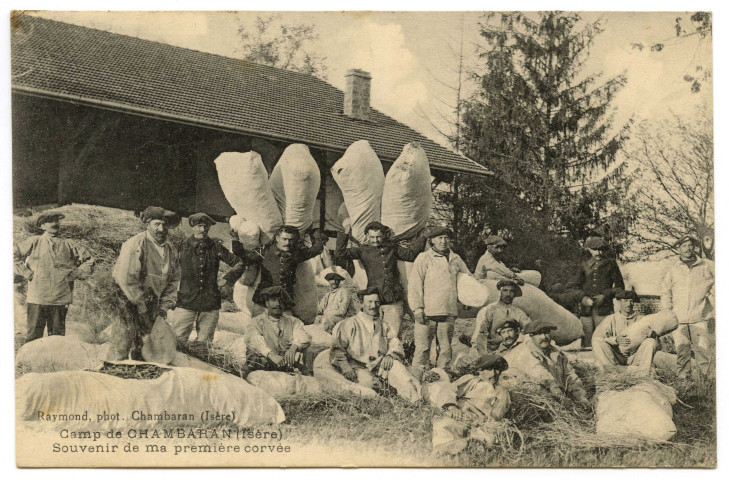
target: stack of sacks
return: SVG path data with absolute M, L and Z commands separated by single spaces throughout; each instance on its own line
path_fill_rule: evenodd
M 626 436 L 654 441 L 667 441 L 675 435 L 676 427 L 673 421 L 673 413 L 672 406 L 676 401 L 676 394 L 672 388 L 657 381 L 648 381 L 622 391 L 611 390 L 598 394 L 596 412 L 597 421 L 596 430 L 598 434 Z

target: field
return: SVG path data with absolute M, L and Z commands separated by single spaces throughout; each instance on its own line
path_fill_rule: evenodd
M 594 413 L 576 411 L 570 402 L 558 403 L 526 384 L 511 390 L 513 404 L 508 424 L 499 436 L 501 443 L 492 449 L 472 440 L 464 451 L 454 456 L 437 456 L 431 453 L 432 418 L 439 412 L 425 403 L 409 404 L 398 397 L 361 398 L 349 395 L 305 395 L 278 399 L 287 417 L 281 428 L 287 441 L 302 446 L 315 444 L 331 447 L 332 451 L 344 449 L 357 452 L 351 463 L 378 464 L 376 455 L 382 455 L 382 466 L 408 464 L 471 467 L 501 466 L 515 467 L 715 467 L 717 462 L 716 417 L 716 381 L 712 378 L 681 381 L 670 371 L 660 370 L 660 379 L 675 389 L 680 401 L 673 407 L 677 434 L 669 443 L 638 443 L 625 439 L 602 438 L 596 435 Z M 63 207 L 69 217 L 62 227 L 66 236 L 86 239 L 86 244 L 101 261 L 93 277 L 79 285 L 69 319 L 88 323 L 99 333 L 115 314 L 103 301 L 111 262 L 121 242 L 142 228 L 137 218 L 123 212 L 82 206 Z M 589 351 L 570 355 L 590 397 L 601 387 L 595 383 L 595 369 L 589 364 Z M 24 218 L 15 217 L 15 241 L 33 233 Z M 473 319 L 458 319 L 456 335 L 471 332 Z M 16 352 L 23 341 L 22 330 L 16 336 Z M 16 377 L 25 373 L 16 370 Z M 664 347 L 670 349 L 670 341 Z

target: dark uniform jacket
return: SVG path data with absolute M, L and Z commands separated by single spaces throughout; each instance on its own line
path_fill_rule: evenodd
M 323 250 L 323 244 L 321 239 L 315 237 L 311 247 L 295 247 L 289 252 L 284 252 L 277 247 L 275 241 L 264 246 L 262 252 L 256 251 L 246 251 L 240 242 L 232 241 L 233 252 L 243 259 L 244 265 L 261 265 L 261 278 L 253 298 L 253 302 L 260 305 L 266 305 L 260 297 L 260 293 L 263 289 L 273 286 L 282 286 L 295 302 L 294 285 L 296 281 L 296 269 L 299 264 L 320 254 Z
M 598 315 L 605 315 L 612 314 L 614 310 L 612 300 L 616 291 L 624 288 L 624 282 L 618 266 L 615 260 L 610 258 L 602 258 L 592 257 L 582 263 L 579 275 L 578 283 L 582 290 L 584 296 L 593 297 L 600 294 L 605 296 L 605 300 L 599 305 L 595 304 L 593 307 Z M 589 315 L 591 312 L 586 307 L 581 306 L 581 315 Z
M 241 275 L 244 269 L 243 261 L 224 247 L 220 240 L 214 240 L 208 237 L 202 240 L 197 239 L 193 235 L 184 241 L 179 249 L 181 273 L 181 281 L 176 305 L 182 308 L 195 311 L 207 311 L 216 310 L 221 307 L 221 297 L 217 282 L 220 260 L 231 266 L 231 270 L 223 277 L 229 284 L 235 282 Z
M 382 304 L 391 304 L 405 299 L 405 293 L 400 282 L 397 264 L 398 260 L 413 262 L 419 253 L 423 251 L 427 238 L 422 236 L 415 240 L 408 249 L 397 244 L 388 242 L 379 247 L 367 245 L 347 248 L 350 235 L 339 233 L 337 239 L 335 257 L 337 261 L 358 259 L 362 261 L 368 280 L 368 287 L 377 286 L 380 292 Z

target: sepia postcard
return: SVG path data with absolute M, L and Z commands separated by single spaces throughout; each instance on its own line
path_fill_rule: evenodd
M 14 11 L 10 18 L 16 457 L 17 467 L 610 467 L 717 468 L 714 198 L 713 12 L 452 11 L 348 12 L 238 11 Z

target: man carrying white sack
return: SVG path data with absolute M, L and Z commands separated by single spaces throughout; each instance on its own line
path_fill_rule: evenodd
M 272 242 L 264 246 L 261 251 L 247 251 L 240 242 L 233 240 L 232 245 L 234 254 L 241 258 L 246 266 L 260 266 L 260 281 L 252 299 L 257 305 L 266 306 L 260 293 L 265 289 L 272 286 L 281 286 L 295 303 L 294 290 L 294 285 L 296 281 L 296 270 L 299 264 L 321 254 L 326 236 L 319 229 L 315 229 L 312 234 L 312 245 L 308 248 L 302 245 L 301 236 L 297 228 L 289 225 L 283 225 L 277 232 Z M 249 271 L 244 276 L 249 277 Z
M 476 347 L 480 355 L 484 355 L 490 351 L 496 350 L 502 340 L 497 331 L 507 320 L 515 320 L 521 328 L 530 322 L 529 317 L 520 309 L 513 305 L 514 298 L 521 296 L 522 292 L 520 287 L 514 280 L 502 280 L 497 283 L 497 288 L 500 292 L 500 299 L 496 302 L 490 304 L 480 310 L 476 318 L 475 326 L 471 344 Z
M 324 294 L 318 304 L 318 315 L 315 323 L 321 324 L 325 331 L 331 333 L 334 326 L 346 318 L 356 314 L 355 306 L 350 291 L 340 285 L 345 278 L 335 272 L 326 273 L 325 280 L 330 284 L 330 290 Z
M 377 287 L 381 295 L 383 319 L 399 336 L 404 309 L 403 300 L 406 295 L 401 285 L 397 264 L 398 260 L 412 262 L 424 248 L 427 239 L 422 236 L 412 242 L 410 248 L 405 248 L 394 242 L 390 241 L 391 229 L 375 221 L 365 226 L 366 243 L 359 246 L 347 248 L 349 237 L 349 232 L 339 234 L 337 238 L 335 257 L 338 262 L 345 260 L 361 260 L 367 275 L 368 287 Z
M 679 256 L 667 269 L 662 284 L 661 306 L 663 310 L 673 310 L 678 320 L 678 327 L 673 334 L 677 357 L 677 375 L 682 378 L 688 377 L 691 367 L 691 351 L 693 350 L 699 371 L 703 375 L 708 375 L 710 368 L 710 351 L 708 321 L 714 316 L 714 290 L 715 268 L 713 262 L 696 255 L 696 250 L 700 245 L 694 237 L 685 236 L 673 245 L 678 248 Z
M 432 341 L 435 337 L 438 352 L 436 366 L 445 369 L 450 365 L 452 354 L 451 345 L 456 318 L 458 314 L 457 279 L 459 273 L 471 274 L 461 257 L 450 249 L 452 233 L 447 227 L 434 227 L 428 235 L 432 248 L 418 255 L 411 270 L 408 286 L 408 301 L 415 317 L 414 333 L 415 339 L 415 351 L 412 366 L 421 373 L 430 368 L 429 354 Z
M 265 288 L 261 293 L 261 297 L 265 303 L 267 311 L 253 318 L 247 334 L 248 344 L 254 355 L 249 356 L 247 364 L 252 370 L 268 370 L 291 371 L 297 369 L 305 373 L 307 369 L 303 361 L 303 352 L 309 347 L 311 340 L 309 334 L 305 331 L 303 322 L 297 318 L 287 313 L 294 304 L 291 298 L 283 287 L 279 286 Z
M 486 250 L 478 262 L 474 273 L 474 277 L 479 280 L 484 279 L 507 279 L 512 280 L 520 285 L 524 285 L 525 281 L 517 274 L 521 271 L 516 268 L 509 268 L 499 259 L 508 243 L 499 236 L 492 235 L 485 240 Z
M 633 290 L 619 290 L 614 297 L 619 301 L 620 311 L 605 318 L 595 330 L 592 340 L 593 354 L 599 369 L 603 370 L 612 365 L 625 365 L 636 367 L 637 371 L 646 375 L 650 374 L 654 355 L 659 347 L 658 336 L 649 326 L 645 326 L 645 338 L 635 353 L 628 355 L 621 352 L 620 347 L 627 348 L 630 343 L 630 339 L 621 335 L 628 327 L 642 318 L 635 310 L 634 306 L 639 300 L 638 296 Z
M 218 321 L 221 304 L 220 288 L 234 283 L 241 275 L 244 268 L 242 260 L 234 255 L 217 240 L 211 239 L 208 235 L 211 226 L 217 223 L 205 213 L 197 213 L 190 216 L 188 222 L 194 233 L 181 244 L 180 251 L 181 281 L 173 322 L 173 328 L 179 341 L 186 341 L 195 325 L 197 333 L 197 341 L 212 342 Z M 218 281 L 218 272 L 221 261 L 226 263 L 232 268 Z
M 413 403 L 421 399 L 421 388 L 419 383 L 401 362 L 404 356 L 404 350 L 395 332 L 380 316 L 380 294 L 377 287 L 369 287 L 357 293 L 362 303 L 362 309 L 354 316 L 347 318 L 335 327 L 333 346 L 330 353 L 330 363 L 347 380 L 380 392 L 384 391 L 388 383 L 402 396 Z

